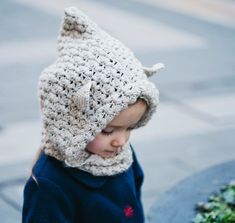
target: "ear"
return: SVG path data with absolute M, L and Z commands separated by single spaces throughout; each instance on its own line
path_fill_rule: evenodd
M 86 111 L 89 107 L 90 90 L 92 85 L 92 82 L 90 81 L 86 84 L 76 92 L 73 96 L 73 100 L 75 105 L 76 105 L 79 110 Z
M 165 66 L 163 63 L 158 63 L 156 64 L 150 68 L 148 67 L 143 67 L 144 73 L 145 73 L 147 77 L 149 77 L 156 73 L 160 70 L 166 67 Z
M 90 34 L 95 30 L 96 24 L 89 19 L 83 12 L 74 7 L 69 7 L 64 10 L 65 16 L 64 15 L 64 20 L 62 25 L 61 36 L 65 36 L 78 37 L 78 36 L 83 34 L 84 33 Z M 71 31 L 76 31 L 72 33 L 71 32 Z

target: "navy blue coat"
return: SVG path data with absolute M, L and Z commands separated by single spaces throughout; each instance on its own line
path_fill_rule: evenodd
M 31 176 L 26 183 L 24 191 L 23 218 L 23 223 L 99 223 L 144 223 L 144 217 L 142 205 L 140 198 L 141 194 L 140 190 L 143 180 L 143 172 L 139 164 L 133 151 L 134 162 L 128 170 L 120 174 L 112 176 L 102 176 L 100 177 L 94 176 L 87 172 L 73 168 L 65 167 L 63 163 L 43 153 L 40 156 L 33 169 L 33 173 L 35 179 Z

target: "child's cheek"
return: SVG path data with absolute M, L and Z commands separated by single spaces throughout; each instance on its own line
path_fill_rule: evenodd
M 88 143 L 87 147 L 86 147 L 88 151 L 95 153 L 98 152 L 103 149 L 105 145 L 103 144 L 105 144 L 103 140 L 99 137 L 96 138 L 92 141 L 89 143 Z
M 93 141 L 92 142 L 92 147 L 96 149 L 97 150 L 99 150 L 103 148 L 105 143 L 104 141 L 99 138 L 98 138 Z

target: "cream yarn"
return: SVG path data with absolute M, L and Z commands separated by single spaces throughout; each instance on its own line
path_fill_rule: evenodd
M 112 175 L 125 170 L 131 165 L 132 159 L 130 147 L 126 145 L 121 152 L 114 158 L 114 162 L 97 156 L 88 154 L 85 150 L 86 145 L 121 111 L 140 98 L 144 99 L 149 106 L 148 111 L 137 127 L 147 124 L 158 104 L 158 91 L 154 85 L 148 79 L 147 75 L 149 76 L 161 69 L 162 65 L 156 65 L 151 68 L 142 67 L 142 65 L 136 58 L 131 51 L 116 39 L 112 37 L 100 28 L 82 12 L 74 7 L 65 9 L 65 14 L 58 41 L 58 59 L 50 66 L 43 71 L 39 80 L 39 90 L 40 102 L 43 124 L 43 134 L 42 145 L 46 153 L 64 162 L 69 166 L 78 168 L 90 172 L 95 175 Z M 105 168 L 97 172 L 99 164 Z M 104 171 L 112 166 L 111 170 Z

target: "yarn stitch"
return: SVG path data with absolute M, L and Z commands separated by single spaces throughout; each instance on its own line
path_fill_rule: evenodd
M 39 88 L 40 104 L 43 122 L 42 139 L 42 148 L 44 148 L 46 154 L 50 155 L 64 162 L 67 166 L 74 167 L 87 171 L 95 175 L 113 175 L 124 171 L 129 168 L 132 162 L 132 154 L 129 146 L 125 145 L 119 153 L 114 157 L 105 159 L 96 155 L 89 154 L 85 149 L 87 144 L 94 139 L 97 134 L 102 131 L 113 118 L 129 105 L 135 103 L 139 97 L 143 99 L 148 103 L 148 110 L 136 127 L 144 126 L 155 111 L 158 104 L 158 100 L 159 92 L 152 82 L 149 81 L 147 75 L 152 74 L 157 72 L 159 67 L 155 65 L 154 69 L 150 68 L 143 68 L 141 64 L 130 50 L 119 41 L 108 34 L 82 12 L 75 7 L 65 8 L 65 14 L 64 18 L 58 39 L 58 57 L 56 61 L 42 72 L 39 79 Z

